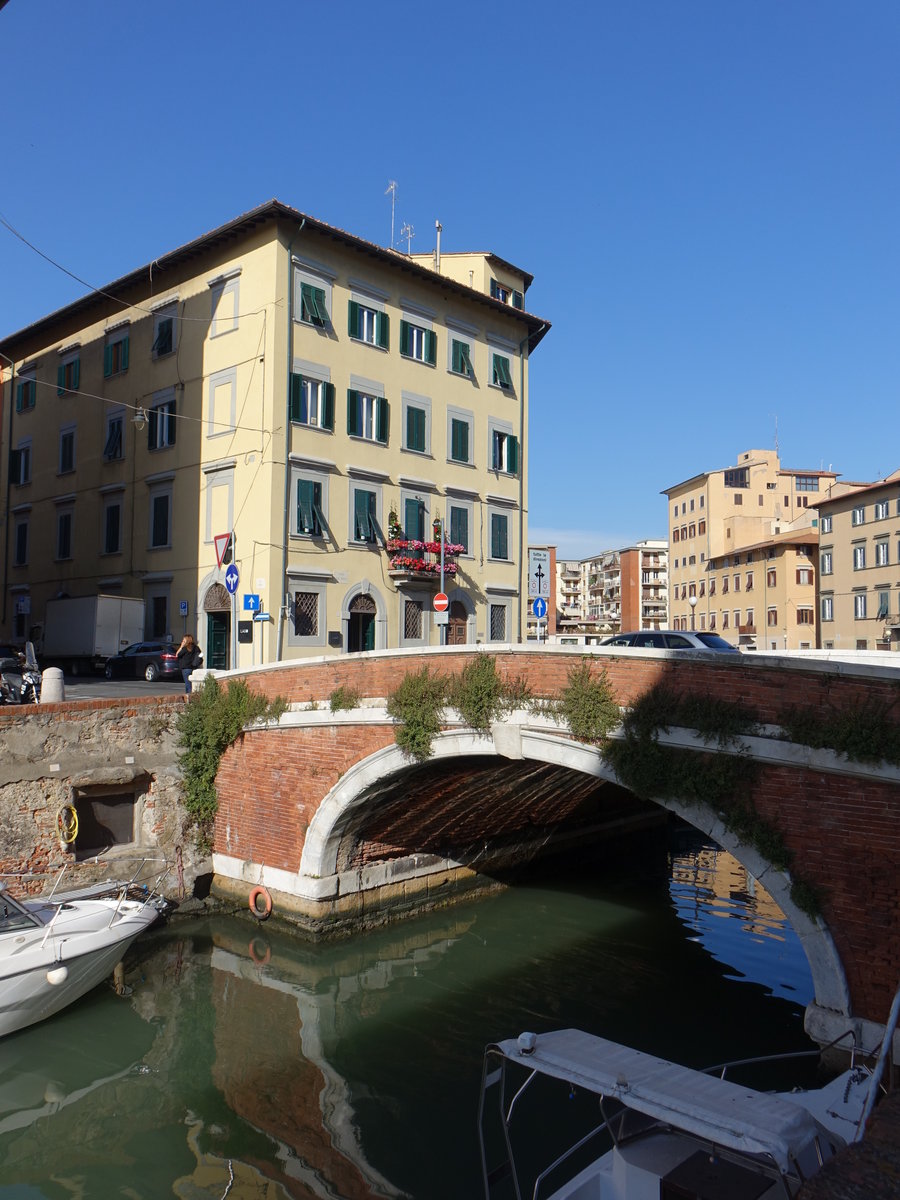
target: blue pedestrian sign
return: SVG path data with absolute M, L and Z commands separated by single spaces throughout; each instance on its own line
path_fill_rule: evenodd
M 230 595 L 234 595 L 238 589 L 240 576 L 237 568 L 232 562 L 229 566 L 225 574 L 225 586 Z
M 534 599 L 532 606 L 533 614 L 538 620 L 545 618 L 547 612 L 547 601 L 541 597 L 538 597 Z
M 245 611 L 257 612 L 260 608 L 260 594 L 248 593 L 243 595 L 243 607 Z

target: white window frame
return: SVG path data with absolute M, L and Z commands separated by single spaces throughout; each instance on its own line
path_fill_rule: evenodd
M 293 363 L 292 374 L 300 377 L 302 381 L 302 391 L 306 394 L 307 418 L 311 409 L 310 399 L 313 386 L 315 386 L 315 421 L 292 418 L 291 423 L 306 428 L 315 429 L 328 433 L 333 431 L 322 425 L 321 420 L 324 402 L 324 387 L 331 383 L 331 372 L 328 366 L 295 358 Z M 335 396 L 334 424 L 337 424 L 337 397 Z
M 208 379 L 207 392 L 207 439 L 218 437 L 230 435 L 234 432 L 236 423 L 237 382 L 237 367 L 231 367 L 211 374 Z M 218 389 L 225 389 L 226 395 L 224 400 L 217 400 Z M 227 411 L 221 412 L 222 407 Z
M 59 433 L 58 452 L 57 475 L 73 474 L 76 469 L 77 435 L 77 424 L 69 423 L 60 427 Z M 71 465 L 64 468 L 63 457 L 63 446 L 71 438 Z
M 820 558 L 820 574 L 823 576 L 833 574 L 833 552 L 830 550 L 821 551 Z
M 853 571 L 857 571 L 866 569 L 866 548 L 864 544 L 862 545 L 857 545 L 852 548 Z
M 832 596 L 821 596 L 821 621 L 826 622 L 834 621 L 834 602 Z
M 865 505 L 854 506 L 852 510 L 851 519 L 851 525 L 855 527 L 865 523 Z
M 867 616 L 867 592 L 859 592 L 853 594 L 854 616 L 854 620 L 864 620 Z
M 488 425 L 488 464 L 491 471 L 501 474 L 513 476 L 515 474 L 509 470 L 508 439 L 516 437 L 512 423 L 495 418 L 489 418 Z M 498 435 L 503 437 L 500 456 L 501 465 L 495 466 L 494 443 L 495 439 Z M 522 448 L 519 444 L 519 470 L 521 470 L 521 460 Z
M 883 500 L 874 502 L 874 520 L 880 520 L 888 518 L 889 514 L 889 500 Z
M 237 330 L 239 326 L 240 304 L 240 271 L 209 281 L 211 307 L 210 330 L 210 339 L 221 337 Z M 224 313 L 226 297 L 230 297 L 229 313 Z
M 833 520 L 831 514 L 827 514 L 821 516 L 821 522 L 820 533 L 828 533 L 832 532 L 832 528 Z
M 402 440 L 401 445 L 403 451 L 423 456 L 431 457 L 432 433 L 432 402 L 430 398 L 411 392 L 401 391 Z M 425 444 L 424 449 L 420 451 L 412 448 L 407 443 L 408 432 L 407 413 L 410 407 L 425 411 Z
M 150 406 L 150 411 L 157 411 L 156 426 L 156 445 L 147 448 L 152 452 L 168 449 L 175 445 L 175 441 L 168 441 L 168 419 L 161 421 L 159 417 L 159 410 L 165 408 L 167 412 L 171 410 L 173 421 L 177 421 L 177 410 L 175 392 L 175 387 L 156 393 Z
M 18 477 L 11 480 L 14 486 L 24 486 L 32 482 L 32 437 L 28 436 L 17 443 L 15 449 L 20 454 Z
M 169 479 L 148 484 L 148 512 L 147 549 L 153 551 L 172 549 L 173 521 L 173 479 Z M 155 544 L 153 540 L 155 522 L 154 517 L 156 500 L 167 497 L 167 522 L 166 541 Z
M 404 310 L 401 313 L 401 320 L 409 326 L 410 331 L 409 354 L 401 353 L 401 357 L 431 366 L 426 356 L 426 333 L 434 333 L 433 321 L 421 314 L 408 312 Z
M 874 564 L 876 567 L 889 565 L 889 539 L 886 537 L 876 541 L 874 546 L 875 554 L 875 560 Z

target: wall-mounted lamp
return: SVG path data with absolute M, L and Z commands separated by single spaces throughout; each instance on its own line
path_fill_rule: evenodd
M 147 421 L 147 417 L 146 410 L 142 407 L 138 407 L 135 412 L 133 418 L 133 424 L 138 431 L 143 430 Z

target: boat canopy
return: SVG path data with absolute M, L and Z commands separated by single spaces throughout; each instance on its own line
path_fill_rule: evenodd
M 834 1142 L 834 1138 L 806 1110 L 788 1100 L 754 1090 L 578 1030 L 568 1029 L 502 1041 L 487 1048 L 487 1055 L 493 1053 L 519 1065 L 605 1097 L 614 1098 L 628 1107 L 697 1137 L 744 1154 L 769 1156 L 783 1173 L 790 1171 L 793 1163 L 817 1137 Z

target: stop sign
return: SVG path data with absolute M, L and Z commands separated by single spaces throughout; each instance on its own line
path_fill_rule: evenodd
M 433 609 L 438 612 L 443 612 L 447 610 L 449 603 L 448 597 L 446 593 L 440 592 L 435 595 L 433 602 Z

